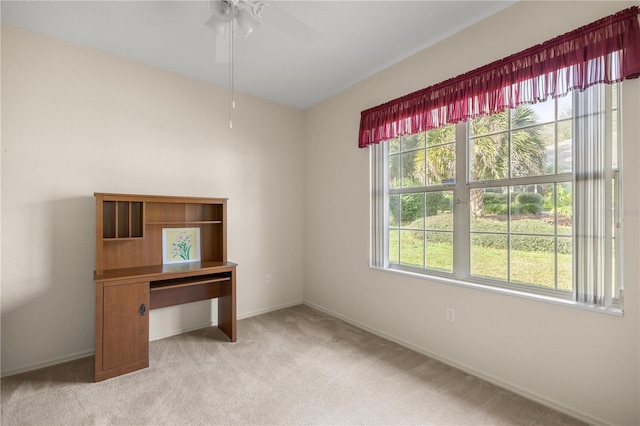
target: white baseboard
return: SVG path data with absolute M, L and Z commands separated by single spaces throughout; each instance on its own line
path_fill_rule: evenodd
M 501 380 L 468 366 L 453 361 L 434 353 L 414 345 L 409 342 L 397 338 L 386 333 L 333 311 L 323 306 L 308 301 L 304 301 L 305 305 L 323 312 L 380 337 L 398 344 L 421 354 L 439 361 L 445 364 L 460 370 L 512 392 L 525 398 L 592 425 L 606 426 L 608 423 L 600 419 L 594 418 L 539 395 L 528 391 L 510 383 Z
M 304 304 L 303 299 L 298 301 L 291 302 L 271 307 L 250 312 L 238 315 L 236 319 L 240 320 L 267 313 L 299 305 Z
M 2 370 L 0 374 L 2 378 L 43 368 L 95 355 L 95 349 L 90 349 L 80 352 L 46 360 L 33 364 L 7 370 Z M 151 336 L 149 341 L 155 341 L 192 331 L 212 326 L 217 326 L 217 321 L 214 321 L 175 329 Z M 291 302 L 237 315 L 237 320 L 244 319 L 270 312 L 302 304 L 302 300 Z
M 95 349 L 91 349 L 89 350 L 81 351 L 76 353 L 54 358 L 25 366 L 20 367 L 7 370 L 3 370 L 0 376 L 2 378 L 39 369 L 48 367 L 54 365 L 60 364 L 95 355 Z

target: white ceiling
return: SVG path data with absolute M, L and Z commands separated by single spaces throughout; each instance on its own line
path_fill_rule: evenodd
M 261 25 L 248 37 L 237 38 L 234 61 L 234 90 L 298 108 L 305 109 L 445 38 L 511 5 L 516 1 L 371 1 L 272 1 L 263 8 Z M 215 34 L 203 24 L 211 15 L 209 1 L 1 1 L 2 22 L 65 40 L 96 48 L 138 61 L 226 87 L 229 83 L 229 65 L 215 62 Z

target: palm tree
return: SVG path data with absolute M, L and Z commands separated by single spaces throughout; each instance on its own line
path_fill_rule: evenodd
M 511 165 L 511 177 L 519 177 L 533 175 L 542 173 L 546 157 L 543 136 L 539 126 L 532 127 L 538 120 L 536 113 L 527 106 L 521 106 L 511 111 L 511 118 L 507 111 L 489 116 L 479 118 L 471 121 L 471 127 L 472 135 L 482 136 L 473 140 L 471 180 L 488 180 L 509 177 L 509 169 Z M 511 143 L 509 147 L 509 135 L 508 131 L 509 118 L 511 122 L 511 129 L 521 129 L 511 131 Z
M 451 125 L 428 131 L 426 143 L 427 148 L 426 159 L 424 150 L 417 152 L 414 161 L 413 169 L 416 176 L 420 176 L 424 180 L 430 184 L 437 184 L 441 183 L 446 179 L 451 179 L 455 178 L 455 147 L 453 143 L 455 140 L 455 125 Z
M 448 126 L 433 130 L 428 133 L 427 167 L 428 179 L 430 183 L 441 183 L 446 179 L 455 179 L 455 145 L 451 142 L 455 142 L 455 126 L 450 125 Z
M 542 174 L 546 158 L 546 151 L 544 145 L 544 138 L 539 126 L 534 126 L 538 121 L 537 114 L 528 106 L 521 106 L 513 110 L 471 120 L 470 175 L 472 181 L 480 181 L 529 176 Z M 412 185 L 438 184 L 455 177 L 455 134 L 456 130 L 454 124 L 422 133 L 402 137 L 403 151 L 410 149 L 418 149 L 410 155 L 402 155 L 403 186 Z M 471 210 L 473 217 L 481 217 L 484 209 L 482 190 L 471 191 Z
M 479 118 L 471 121 L 471 133 L 475 136 L 472 140 L 472 147 L 470 151 L 471 171 L 471 180 L 478 181 L 490 180 L 514 177 L 521 177 L 542 174 L 546 158 L 546 154 L 543 135 L 539 126 L 534 126 L 538 120 L 536 113 L 527 106 L 520 106 L 513 110 L 489 116 Z M 473 217 L 481 217 L 484 210 L 483 191 L 471 191 L 471 210 Z M 522 130 L 512 130 L 509 135 L 509 128 Z

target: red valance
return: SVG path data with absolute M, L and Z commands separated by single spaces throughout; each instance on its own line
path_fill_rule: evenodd
M 546 100 L 549 96 L 560 97 L 575 89 L 582 90 L 599 83 L 610 84 L 640 76 L 640 25 L 638 20 L 639 6 L 634 6 L 515 54 L 461 75 L 362 112 L 359 139 L 360 148 L 405 134 L 412 134 L 477 117 L 500 112 L 506 109 Z

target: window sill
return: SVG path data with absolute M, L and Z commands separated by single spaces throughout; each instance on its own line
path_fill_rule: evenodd
M 473 282 L 434 275 L 429 275 L 397 269 L 370 266 L 371 269 L 436 282 L 448 284 L 511 296 L 548 303 L 565 306 L 572 308 L 616 316 L 624 317 L 624 312 L 623 308 L 617 307 L 606 307 L 606 308 L 587 305 L 573 301 L 554 297 L 530 293 Z

